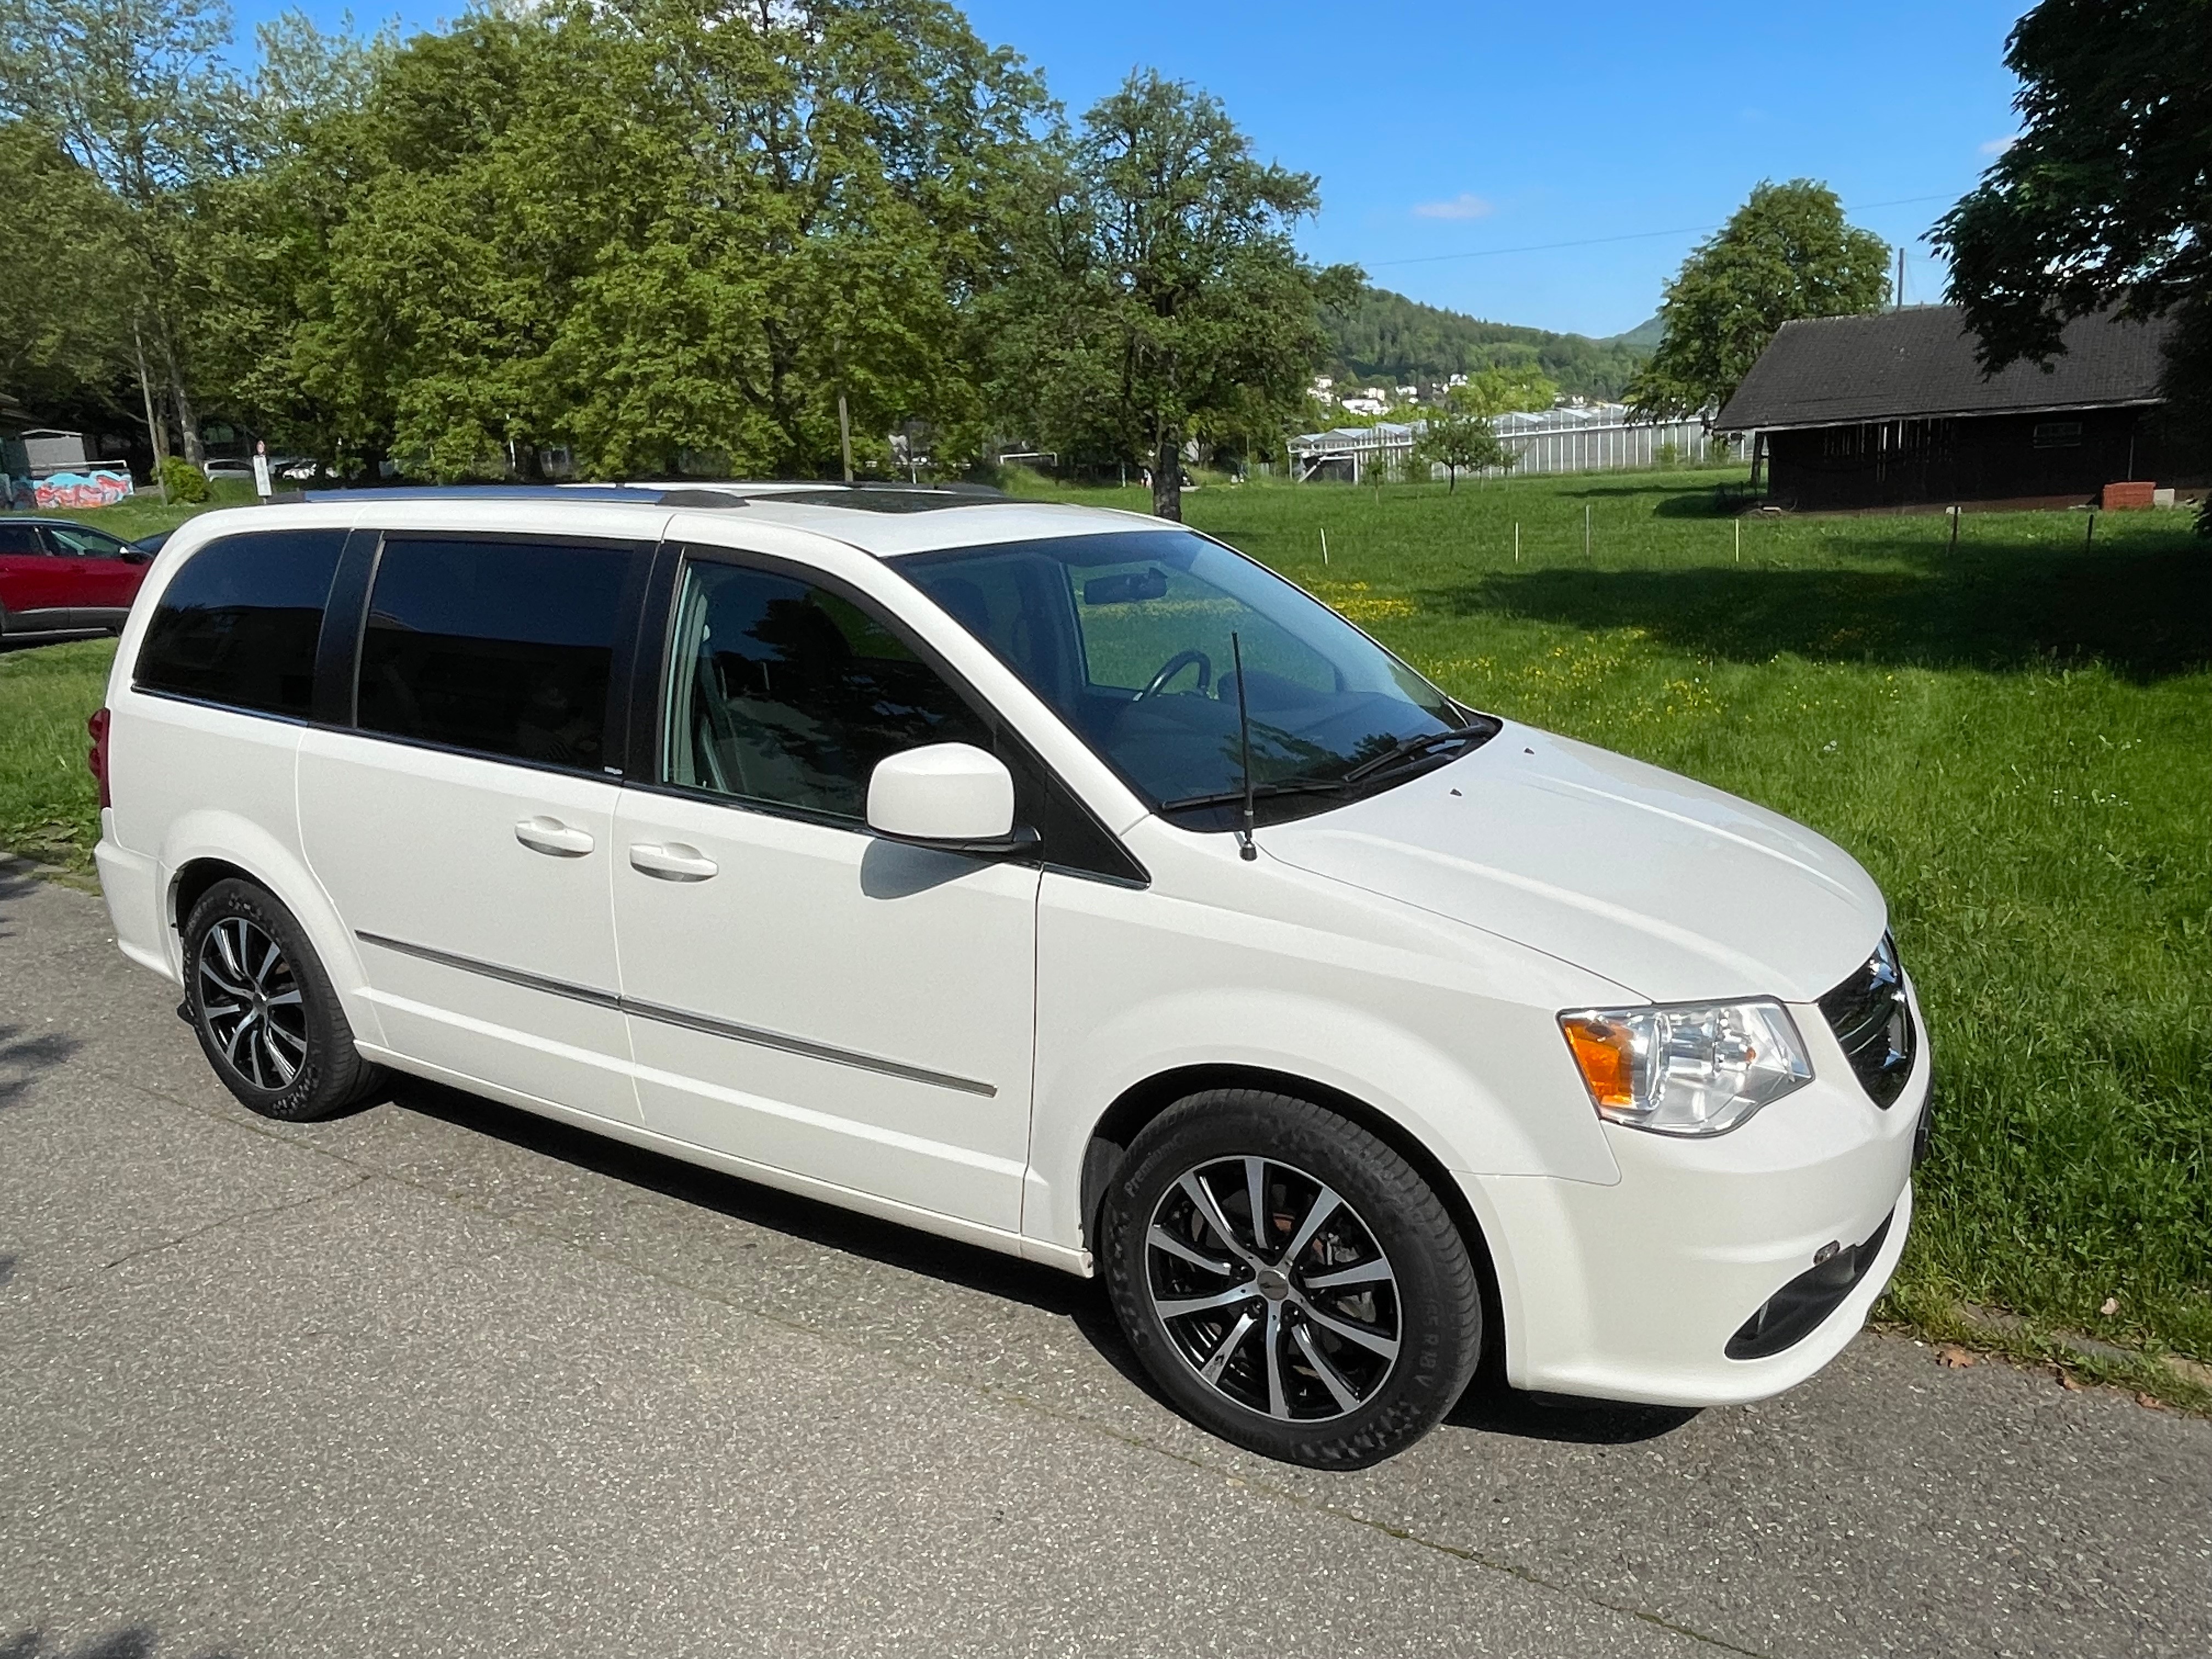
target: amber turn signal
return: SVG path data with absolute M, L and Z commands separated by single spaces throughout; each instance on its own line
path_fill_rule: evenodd
M 1595 1103 L 1600 1107 L 1628 1107 L 1633 1103 L 1633 1032 L 1626 1025 L 1589 1017 L 1566 1016 L 1560 1022 L 1571 1053 Z

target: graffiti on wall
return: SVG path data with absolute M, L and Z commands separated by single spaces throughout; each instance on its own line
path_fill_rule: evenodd
M 41 479 L 15 478 L 7 492 L 14 507 L 26 510 L 100 507 L 113 505 L 135 493 L 131 479 L 127 471 L 101 467 L 82 471 L 61 471 Z

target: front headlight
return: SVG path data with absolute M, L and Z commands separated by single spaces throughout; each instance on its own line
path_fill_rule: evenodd
M 1568 1011 L 1558 1016 L 1566 1041 L 1598 1112 L 1611 1121 L 1668 1135 L 1705 1136 L 1723 1133 L 1811 1079 L 1812 1069 L 1794 1020 L 1778 1001 L 1763 999 L 1737 1003 Z

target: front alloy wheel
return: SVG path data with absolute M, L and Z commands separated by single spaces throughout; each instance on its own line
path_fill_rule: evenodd
M 1152 1308 L 1173 1346 L 1200 1381 L 1237 1405 L 1284 1421 L 1321 1422 L 1350 1414 L 1375 1397 L 1396 1366 L 1400 1344 L 1399 1287 L 1389 1259 L 1356 1210 L 1322 1181 L 1297 1166 L 1257 1155 L 1209 1162 L 1180 1174 L 1156 1206 L 1146 1234 L 1148 1287 Z
M 1103 1195 L 1098 1256 L 1115 1311 L 1132 1350 L 1164 1395 L 1200 1425 L 1255 1452 L 1317 1468 L 1358 1468 L 1418 1439 L 1449 1411 L 1474 1372 L 1485 1340 L 1481 1284 L 1469 1241 L 1442 1196 L 1396 1148 L 1338 1111 L 1273 1091 L 1225 1087 L 1195 1093 L 1168 1109 L 1135 1135 Z

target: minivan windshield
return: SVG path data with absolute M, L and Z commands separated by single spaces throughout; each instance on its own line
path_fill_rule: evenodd
M 912 555 L 896 562 L 911 580 L 1006 663 L 1154 807 L 1197 828 L 1226 828 L 1241 816 L 1243 748 L 1236 664 L 1241 653 L 1256 811 L 1264 822 L 1304 815 L 1385 786 L 1468 750 L 1495 732 L 1496 724 L 1466 714 L 1421 676 L 1317 601 L 1256 562 L 1193 532 L 1160 528 L 988 545 Z

